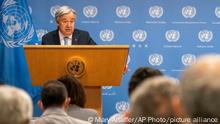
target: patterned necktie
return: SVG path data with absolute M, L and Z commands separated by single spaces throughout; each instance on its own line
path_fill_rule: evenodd
M 64 37 L 64 45 L 68 45 L 68 37 Z

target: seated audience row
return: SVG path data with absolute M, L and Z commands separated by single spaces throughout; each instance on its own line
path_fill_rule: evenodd
M 140 124 L 145 123 L 202 123 L 219 123 L 220 115 L 218 108 L 220 106 L 220 102 L 218 99 L 220 96 L 220 55 L 208 55 L 197 59 L 197 61 L 186 69 L 183 73 L 179 82 L 170 77 L 164 76 L 159 70 L 147 67 L 141 68 L 135 71 L 130 80 L 128 89 L 131 106 L 130 110 L 128 112 L 116 114 L 109 120 L 108 124 L 125 123 L 136 123 Z M 36 124 L 89 124 L 88 119 L 89 117 L 98 118 L 97 111 L 85 108 L 86 96 L 83 87 L 78 80 L 70 76 L 66 75 L 61 77 L 57 80 L 51 80 L 45 83 L 42 89 L 41 96 L 41 100 L 39 101 L 39 105 L 43 112 L 42 116 L 36 119 L 31 121 L 33 108 L 30 96 L 24 91 L 20 89 L 4 85 L 0 85 L 0 124 L 27 124 L 31 123 Z M 165 122 L 161 118 L 170 119 Z M 92 122 L 93 124 L 102 122 Z M 180 117 L 180 121 L 176 119 Z
M 169 123 L 207 123 L 211 124 L 215 123 L 219 123 L 220 116 L 220 112 L 218 108 L 220 105 L 220 101 L 217 99 L 220 98 L 220 55 L 206 55 L 198 58 L 196 62 L 190 66 L 186 68 L 181 77 L 179 85 L 171 78 L 163 76 L 157 77 L 152 78 L 142 82 L 142 84 L 132 93 L 131 98 L 131 104 L 130 119 L 140 118 L 138 121 L 130 121 L 130 123 L 167 123 L 167 118 Z M 166 118 L 164 120 L 160 118 Z

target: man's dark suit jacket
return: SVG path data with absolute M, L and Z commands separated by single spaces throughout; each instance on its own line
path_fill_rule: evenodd
M 96 44 L 90 36 L 88 32 L 87 31 L 83 31 L 78 29 L 74 29 L 74 32 L 72 36 L 72 45 L 96 45 Z M 46 34 L 42 37 L 42 45 L 60 45 L 60 41 L 59 34 L 58 30 L 56 30 L 51 32 L 50 32 Z

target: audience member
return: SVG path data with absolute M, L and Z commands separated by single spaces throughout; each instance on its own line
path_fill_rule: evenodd
M 32 101 L 29 95 L 24 91 L 18 88 L 17 88 L 4 85 L 0 86 L 0 124 L 29 124 L 32 117 L 32 113 L 33 109 L 32 105 Z
M 85 108 L 86 98 L 86 94 L 82 85 L 77 79 L 69 75 L 67 75 L 60 77 L 58 80 L 64 84 L 67 89 L 69 99 L 70 98 L 71 98 L 70 103 L 70 105 L 68 109 L 67 110 L 68 115 L 69 115 L 76 118 L 87 121 L 91 118 L 93 119 L 93 122 L 91 123 L 96 124 L 100 122 L 96 120 L 100 119 L 99 118 L 98 114 L 96 110 L 92 109 Z
M 68 106 L 70 100 L 68 97 L 67 91 L 65 87 L 60 81 L 52 80 L 45 83 L 42 89 L 41 96 L 41 100 L 39 103 L 40 108 L 44 111 L 41 117 L 35 120 L 34 123 L 37 124 L 88 124 L 90 123 L 82 120 L 81 120 L 68 116 L 66 112 L 65 112 Z
M 173 79 L 168 77 L 162 76 L 160 76 L 145 80 L 140 86 L 138 86 L 131 96 L 131 107 L 130 118 L 133 119 L 138 118 L 140 119 L 135 122 L 134 120 L 129 123 L 152 123 L 152 124 L 157 123 L 166 123 L 162 121 L 163 120 L 158 121 L 159 118 L 167 118 L 165 119 L 177 117 L 176 116 L 174 106 L 174 100 L 179 97 L 178 86 L 177 88 L 176 80 Z M 147 119 L 150 118 L 152 119 Z
M 143 81 L 152 77 L 159 76 L 163 75 L 162 72 L 157 69 L 156 69 L 149 67 L 141 67 L 139 68 L 135 71 L 131 77 L 130 81 L 129 82 L 128 91 L 129 99 L 131 95 L 136 88 L 137 87 L 142 84 Z M 123 112 L 121 113 L 117 113 L 111 116 L 109 120 L 108 119 L 108 124 L 114 124 L 121 123 L 119 124 L 125 123 L 127 122 L 126 118 L 128 118 L 129 114 L 129 112 Z
M 132 76 L 129 82 L 128 92 L 129 98 L 133 92 L 136 88 L 137 87 L 145 80 L 156 76 L 160 76 L 163 75 L 161 71 L 160 70 L 149 67 L 141 67 L 137 69 Z
M 218 55 L 204 55 L 206 56 L 199 57 L 196 62 L 186 69 L 183 74 L 180 83 L 181 81 L 181 88 L 183 100 L 184 108 L 186 109 L 187 115 L 187 116 L 195 119 L 196 118 L 201 118 L 197 120 L 199 124 L 200 123 L 207 121 L 209 123 L 214 123 L 212 121 L 216 120 L 219 124 L 220 114 L 219 108 L 220 104 L 220 99 L 219 101 L 220 95 L 220 56 Z M 212 120 L 209 119 L 214 119 L 211 121 Z

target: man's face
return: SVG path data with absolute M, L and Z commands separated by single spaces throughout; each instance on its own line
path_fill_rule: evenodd
M 74 30 L 75 21 L 76 15 L 71 12 L 69 13 L 64 15 L 58 18 L 58 22 L 57 23 L 60 31 L 64 36 L 68 36 L 72 34 Z

